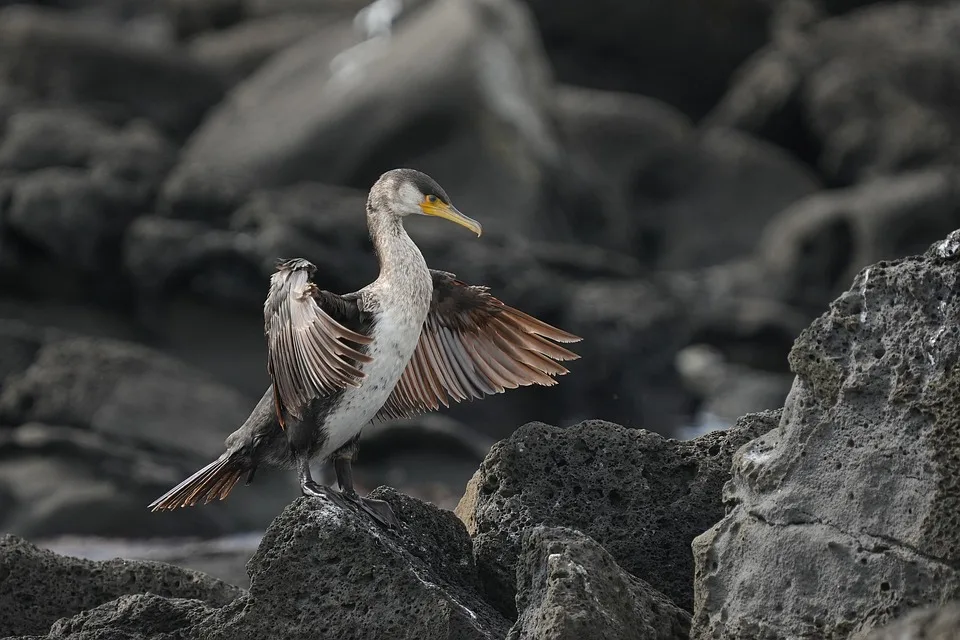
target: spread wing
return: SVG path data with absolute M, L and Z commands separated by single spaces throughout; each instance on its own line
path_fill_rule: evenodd
M 576 354 L 556 344 L 578 342 L 581 338 L 551 326 L 503 303 L 488 293 L 486 287 L 470 286 L 456 279 L 453 274 L 432 270 L 434 285 L 433 300 L 417 348 L 390 397 L 374 419 L 381 420 L 407 417 L 449 406 L 449 400 L 475 399 L 509 389 L 535 384 L 549 386 L 556 384 L 554 377 L 569 372 L 557 362 L 579 358 Z
M 271 277 L 270 291 L 264 305 L 265 336 L 267 340 L 268 370 L 273 380 L 276 410 L 281 426 L 285 426 L 284 412 L 302 421 L 304 409 L 310 401 L 349 386 L 359 386 L 364 376 L 358 365 L 372 361 L 370 357 L 348 345 L 346 341 L 362 345 L 370 344 L 371 339 L 359 331 L 362 327 L 356 295 L 342 296 L 319 290 L 310 279 L 315 271 L 314 265 L 304 259 L 293 259 L 278 262 L 277 270 Z

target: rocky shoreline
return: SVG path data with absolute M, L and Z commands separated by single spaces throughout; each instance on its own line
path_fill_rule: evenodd
M 298 498 L 274 519 L 247 565 L 251 585 L 245 590 L 193 571 L 146 561 L 82 561 L 59 556 L 8 535 L 0 548 L 0 628 L 6 636 L 29 638 L 230 638 L 665 638 L 955 638 L 960 585 L 957 479 L 960 475 L 959 387 L 953 380 L 960 358 L 956 340 L 960 305 L 952 294 L 960 280 L 960 229 L 920 256 L 872 265 L 797 340 L 789 358 L 796 377 L 784 409 L 745 416 L 733 427 L 684 442 L 598 420 L 563 428 L 532 422 L 494 445 L 469 484 L 455 514 L 382 486 L 372 494 L 391 503 L 403 526 L 386 532 L 361 514 L 315 498 Z
M 507 638 L 519 640 L 613 638 L 943 640 L 960 637 L 960 464 L 956 288 L 960 241 L 960 1 L 732 0 L 725 2 L 529 0 L 21 0 L 0 2 L 0 534 L 0 638 Z M 242 422 L 265 388 L 262 302 L 276 258 L 302 256 L 317 264 L 323 288 L 352 292 L 377 273 L 362 213 L 367 190 L 381 171 L 413 166 L 438 178 L 463 211 L 485 225 L 481 240 L 430 224 L 408 225 L 429 264 L 490 288 L 502 300 L 585 338 L 561 386 L 508 393 L 431 416 L 365 430 L 356 467 L 358 489 L 389 500 L 404 522 L 400 532 L 381 531 L 355 513 L 299 497 L 294 478 L 266 470 L 224 502 L 160 515 L 144 506 L 218 452 L 224 438 Z

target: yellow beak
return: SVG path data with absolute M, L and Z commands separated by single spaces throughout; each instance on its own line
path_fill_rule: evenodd
M 465 227 L 475 233 L 479 237 L 482 232 L 482 227 L 479 222 L 463 214 L 452 205 L 445 204 L 438 199 L 434 202 L 430 202 L 426 200 L 421 202 L 420 207 L 425 215 L 433 216 L 443 218 Z

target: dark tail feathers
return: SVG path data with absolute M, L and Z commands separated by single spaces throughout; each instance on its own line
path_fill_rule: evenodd
M 193 506 L 202 500 L 205 505 L 215 498 L 222 500 L 226 498 L 244 474 L 253 471 L 239 456 L 226 454 L 202 468 L 180 483 L 149 505 L 150 511 L 171 510 L 182 507 Z

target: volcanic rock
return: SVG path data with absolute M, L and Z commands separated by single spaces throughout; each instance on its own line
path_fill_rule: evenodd
M 100 28 L 53 10 L 36 8 L 24 5 L 0 9 L 0 85 L 23 91 L 28 95 L 62 105 L 91 105 L 120 119 L 147 118 L 162 131 L 181 138 L 196 126 L 204 112 L 222 97 L 224 85 L 217 73 L 175 49 L 153 46 L 120 36 L 113 30 Z
M 858 271 L 875 262 L 920 253 L 932 242 L 960 226 L 960 173 L 955 169 L 934 168 L 869 181 L 848 189 L 825 191 L 801 200 L 782 212 L 765 229 L 758 250 L 759 270 L 766 275 L 771 297 L 801 309 L 820 309 L 841 292 L 842 288 L 855 277 Z
M 240 595 L 242 590 L 200 573 L 157 562 L 117 560 L 95 562 L 62 556 L 38 548 L 14 535 L 0 537 L 0 620 L 0 637 L 46 634 L 51 625 L 60 618 L 70 617 L 124 595 L 152 593 L 154 597 L 195 599 L 213 606 L 225 605 Z
M 960 305 L 953 293 L 958 284 L 960 232 L 955 232 L 921 256 L 874 264 L 861 272 L 850 287 L 797 340 L 789 359 L 796 378 L 778 428 L 742 447 L 734 456 L 733 477 L 723 494 L 730 513 L 694 541 L 696 567 L 694 638 L 723 638 L 805 636 L 833 637 L 865 632 L 888 623 L 918 604 L 939 603 L 960 596 L 960 535 L 958 411 L 958 325 Z
M 697 118 L 713 105 L 726 87 L 729 76 L 743 60 L 766 42 L 770 4 L 757 0 L 737 0 L 719 5 L 665 0 L 637 3 L 624 3 L 612 0 L 595 3 L 582 3 L 575 0 L 561 1 L 527 0 L 540 27 L 546 48 L 559 78 L 565 82 L 605 89 L 619 89 L 661 99 Z
M 692 561 L 689 550 L 690 541 L 722 517 L 721 488 L 728 478 L 731 455 L 739 446 L 775 426 L 776 412 L 746 416 L 727 432 L 715 432 L 688 442 L 670 441 L 656 434 L 600 421 L 588 421 L 569 428 L 559 428 L 540 423 L 525 424 L 509 438 L 496 444 L 468 486 L 457 512 L 474 538 L 474 552 L 487 597 L 504 613 L 514 616 L 515 576 L 524 533 L 535 525 L 562 526 L 579 530 L 601 544 L 623 569 L 644 580 L 686 610 L 692 605 Z
M 960 7 L 955 3 L 883 3 L 826 20 L 810 29 L 779 38 L 752 57 L 737 73 L 731 89 L 705 121 L 710 124 L 740 128 L 780 144 L 817 167 L 830 184 L 847 185 L 871 177 L 940 164 L 960 163 L 960 125 L 953 116 L 960 79 L 960 43 L 955 34 L 960 22 Z
M 521 616 L 507 636 L 507 640 L 587 640 L 609 638 L 624 640 L 684 640 L 688 637 L 690 616 L 645 582 L 632 576 L 618 566 L 611 556 L 591 538 L 573 530 L 538 526 L 527 531 L 524 535 L 517 580 L 518 585 L 517 606 Z
M 252 190 L 315 180 L 368 189 L 383 171 L 399 166 L 415 166 L 439 180 L 464 212 L 496 212 L 496 218 L 484 220 L 485 230 L 513 230 L 523 227 L 537 210 L 546 176 L 559 166 L 560 151 L 545 113 L 549 98 L 549 71 L 525 8 L 511 0 L 456 0 L 432 5 L 429 11 L 418 11 L 394 29 L 389 38 L 360 39 L 350 22 L 326 29 L 284 50 L 235 87 L 230 96 L 209 115 L 184 149 L 180 162 L 165 185 L 162 210 L 177 217 L 211 219 L 233 208 Z
M 152 595 L 126 596 L 56 623 L 47 638 L 101 636 L 118 637 L 152 637 L 173 632 L 179 637 L 214 639 L 244 637 L 325 638 L 470 639 L 500 640 L 505 636 L 510 624 L 478 596 L 479 581 L 470 551 L 470 541 L 461 522 L 452 514 L 386 489 L 379 489 L 371 496 L 388 501 L 403 524 L 400 531 L 385 532 L 359 510 L 339 508 L 320 498 L 299 498 L 274 520 L 249 564 L 250 590 L 228 603 L 209 603 Z
M 820 187 L 811 171 L 774 146 L 737 131 L 721 129 L 695 130 L 687 118 L 667 105 L 646 97 L 572 87 L 559 87 L 555 110 L 566 144 L 577 159 L 578 170 L 600 186 L 609 206 L 573 222 L 581 240 L 636 255 L 646 264 L 669 269 L 704 267 L 751 254 L 765 224 L 785 207 Z

